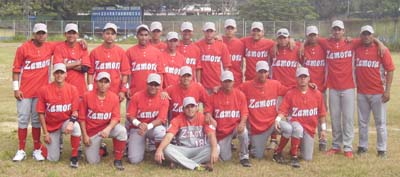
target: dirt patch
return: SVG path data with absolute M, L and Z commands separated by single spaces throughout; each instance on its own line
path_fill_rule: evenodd
M 16 130 L 18 127 L 18 123 L 16 122 L 0 122 L 0 132 L 9 132 L 13 130 Z

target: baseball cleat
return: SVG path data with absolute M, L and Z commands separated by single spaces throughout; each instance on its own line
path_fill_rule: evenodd
M 273 161 L 274 161 L 280 164 L 285 164 L 286 163 L 282 154 L 283 153 L 274 153 L 273 157 Z
M 386 151 L 378 151 L 377 154 L 377 156 L 383 159 L 386 159 L 387 157 Z
M 123 171 L 124 169 L 123 164 L 122 166 L 122 161 L 120 160 L 114 160 L 114 167 L 118 170 Z
M 357 154 L 358 155 L 363 155 L 367 153 L 367 148 L 362 147 L 358 147 Z
M 348 158 L 353 158 L 353 152 L 351 151 L 346 151 L 345 153 L 344 151 L 344 156 Z
M 300 168 L 300 163 L 297 157 L 298 156 L 293 156 L 291 160 L 291 166 L 294 168 Z
M 334 149 L 332 148 L 326 152 L 326 155 L 332 155 L 340 153 L 342 151 L 339 149 Z
M 70 162 L 70 167 L 73 168 L 78 168 L 78 157 L 71 157 Z
M 25 159 L 26 159 L 26 154 L 24 150 L 18 150 L 15 155 L 13 159 L 14 162 L 19 162 Z
M 249 160 L 250 159 L 244 159 L 240 160 L 241 165 L 244 167 L 251 167 L 252 166 Z
M 321 144 L 323 143 L 319 144 L 319 151 L 322 152 L 326 152 L 327 150 L 327 145 L 325 144 Z
M 43 150 L 37 149 L 33 151 L 33 158 L 37 161 L 44 161 L 45 159 L 43 155 L 42 156 L 42 151 Z

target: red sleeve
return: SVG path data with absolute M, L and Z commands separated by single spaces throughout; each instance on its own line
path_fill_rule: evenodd
M 362 42 L 360 38 L 355 38 L 351 40 L 352 46 L 353 44 L 353 49 L 355 49 L 363 44 L 362 43 Z
M 130 67 L 129 60 L 125 52 L 121 49 L 120 55 L 121 57 L 121 67 L 120 69 L 121 75 L 129 75 L 130 73 Z
M 88 51 L 87 49 L 82 49 L 81 61 L 82 65 L 86 66 L 91 67 L 91 64 Z
M 72 111 L 78 111 L 79 107 L 79 93 L 76 87 L 71 85 L 72 87 Z
M 53 57 L 53 64 L 62 63 L 64 63 L 63 59 L 64 60 L 62 56 L 62 52 L 63 48 L 61 47 L 57 47 L 54 52 Z
M 215 133 L 215 127 L 214 126 L 207 123 L 205 123 L 203 124 L 205 131 L 205 132 L 207 135 L 211 133 Z
M 95 68 L 95 58 L 96 60 L 95 56 L 96 58 L 95 54 L 96 50 L 92 50 L 94 51 L 91 51 L 89 58 L 90 58 L 90 67 L 88 71 L 88 74 L 94 74 Z
M 278 86 L 278 94 L 279 96 L 283 96 L 287 93 L 290 88 L 287 87 L 282 84 L 278 81 L 279 85 Z
M 247 100 L 243 92 L 239 91 L 239 95 L 240 99 L 239 98 L 241 105 L 241 116 L 243 117 L 247 117 L 249 113 L 247 104 Z
M 320 46 L 325 50 L 328 48 L 328 39 L 320 37 L 316 39 L 318 40 L 317 41 Z
M 64 43 L 64 41 L 55 41 L 53 42 L 46 42 L 49 44 L 50 48 L 53 52 L 54 54 L 54 52 L 57 48 L 57 46 Z
M 136 118 L 137 112 L 137 107 L 138 101 L 137 103 L 138 97 L 136 93 L 135 96 L 134 94 L 128 106 L 128 111 L 127 109 L 126 117 L 130 120 L 132 120 L 132 118 Z
M 317 90 L 316 90 L 318 93 L 319 102 L 319 106 L 318 110 L 322 110 L 320 111 L 319 112 L 319 116 L 321 117 L 326 116 L 327 112 L 326 111 L 326 107 L 324 101 L 323 95 Z
M 291 106 L 291 99 L 293 99 L 291 95 L 292 94 L 289 94 L 285 95 L 280 106 L 279 105 L 278 113 L 282 114 L 287 117 L 289 113 L 289 110 Z
M 173 119 L 172 119 L 171 123 L 168 129 L 167 128 L 167 133 L 173 133 L 171 134 L 176 135 L 179 130 L 180 126 L 180 119 L 181 118 L 177 117 Z
M 204 87 L 199 84 L 198 86 L 199 88 L 200 96 L 199 101 L 201 101 L 204 105 L 205 109 L 206 109 L 211 106 L 210 103 L 211 105 L 210 100 L 211 102 L 210 98 L 211 98 L 208 94 Z
M 164 58 L 161 52 L 158 52 L 158 58 L 157 56 L 158 60 L 157 73 L 161 75 L 164 73 L 164 66 L 165 68 L 164 63 Z
M 385 53 L 382 59 L 383 61 L 383 66 L 386 71 L 394 71 L 395 69 L 395 65 L 393 64 L 393 60 L 390 52 L 389 49 L 386 49 Z
M 231 60 L 229 51 L 225 44 L 221 42 L 222 44 L 222 57 L 223 67 L 226 68 L 230 68 L 231 66 Z
M 46 91 L 44 87 L 46 86 L 44 86 L 38 90 L 38 99 L 36 107 L 36 111 L 39 113 L 45 113 L 46 108 L 45 107 L 45 95 Z
M 213 114 L 214 106 L 215 102 L 214 104 L 214 100 L 217 95 L 218 94 L 214 94 L 208 97 L 207 106 L 205 103 L 204 113 L 209 113 Z
M 201 55 L 200 49 L 197 45 L 195 46 L 196 50 L 195 53 L 196 51 L 196 64 L 195 68 L 198 69 L 196 68 L 201 68 L 201 62 L 200 64 L 201 58 L 200 59 Z M 196 71 L 191 71 L 194 72 Z
M 165 125 L 167 118 L 168 114 L 169 102 L 168 100 L 161 100 L 161 106 L 159 114 L 157 118 L 159 120 L 161 120 L 164 125 Z
M 80 101 L 78 116 L 80 122 L 82 122 L 86 120 L 87 110 L 87 102 L 88 98 L 87 98 L 90 92 L 88 92 L 85 94 L 84 95 L 81 102 Z
M 14 60 L 13 67 L 12 71 L 17 73 L 21 72 L 21 69 L 24 63 L 25 59 L 24 55 L 24 51 L 23 46 L 21 46 L 17 49 Z
M 111 120 L 114 120 L 119 122 L 121 118 L 120 113 L 120 105 L 119 101 L 118 96 L 115 96 L 113 102 L 110 104 L 114 106 L 112 112 L 112 116 Z

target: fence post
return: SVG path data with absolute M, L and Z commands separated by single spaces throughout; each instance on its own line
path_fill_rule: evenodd
M 62 19 L 60 23 L 61 29 L 61 35 L 63 32 L 64 21 Z
M 94 29 L 94 21 L 92 21 L 92 36 L 93 40 L 95 40 Z
M 243 32 L 242 37 L 245 37 L 247 33 L 246 32 L 246 23 L 244 18 L 243 17 L 242 22 L 243 20 L 242 25 L 243 23 L 242 28 L 243 28 L 242 32 L 242 34 Z
M 16 24 L 14 19 L 13 21 L 13 28 L 14 38 L 16 35 Z
M 125 21 L 125 37 L 127 37 L 127 21 Z

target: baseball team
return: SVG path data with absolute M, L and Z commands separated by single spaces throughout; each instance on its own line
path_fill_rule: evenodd
M 342 154 L 348 158 L 353 158 L 353 151 L 360 156 L 368 151 L 368 130 L 371 112 L 374 118 L 377 136 L 376 150 L 378 157 L 387 158 L 386 104 L 390 99 L 390 90 L 395 68 L 390 52 L 374 35 L 374 29 L 371 25 L 362 26 L 358 38 L 345 37 L 344 23 L 339 20 L 332 21 L 330 37 L 320 37 L 317 26 L 307 26 L 304 43 L 297 42 L 291 37 L 288 29 L 282 28 L 276 32 L 276 40 L 264 38 L 264 25 L 260 22 L 252 22 L 250 35 L 242 38 L 236 37 L 237 24 L 233 18 L 224 22 L 224 35 L 218 36 L 214 22 L 206 22 L 202 29 L 204 37 L 198 41 L 192 40 L 194 28 L 191 22 L 183 22 L 180 28 L 180 35 L 176 32 L 167 32 L 165 41 L 161 40 L 163 29 L 161 22 L 152 22 L 149 27 L 143 23 L 136 28 L 137 44 L 125 50 L 115 43 L 119 28 L 114 23 L 107 23 L 102 30 L 103 43 L 89 52 L 86 41 L 79 39 L 78 25 L 71 23 L 65 26 L 65 42 L 47 42 L 47 26 L 41 22 L 34 25 L 32 39 L 24 43 L 17 49 L 12 69 L 13 89 L 17 104 L 18 126 L 18 150 L 13 159 L 16 163 L 26 158 L 25 146 L 30 122 L 32 128 L 33 150 L 32 157 L 38 161 L 59 161 L 63 148 L 63 134 L 70 135 L 71 154 L 70 167 L 77 168 L 82 154 L 89 164 L 100 163 L 102 157 L 109 155 L 103 139 L 112 137 L 114 166 L 118 170 L 124 170 L 123 161 L 124 154 L 130 164 L 138 164 L 144 160 L 145 152 L 150 152 L 157 163 L 174 168 L 178 166 L 193 170 L 212 171 L 215 162 L 231 160 L 236 148 L 233 139 L 238 139 L 240 165 L 251 168 L 250 158 L 263 159 L 267 148 L 273 150 L 272 160 L 281 164 L 288 164 L 295 168 L 300 168 L 300 160 L 312 161 L 314 150 L 314 140 L 318 141 L 320 151 L 327 155 Z M 354 129 L 354 113 L 357 107 L 359 138 L 357 151 L 353 150 Z M 328 111 L 332 128 L 332 146 L 327 150 L 327 115 Z M 125 124 L 121 124 L 121 104 L 126 99 Z M 285 159 L 284 150 L 290 140 L 289 159 Z

